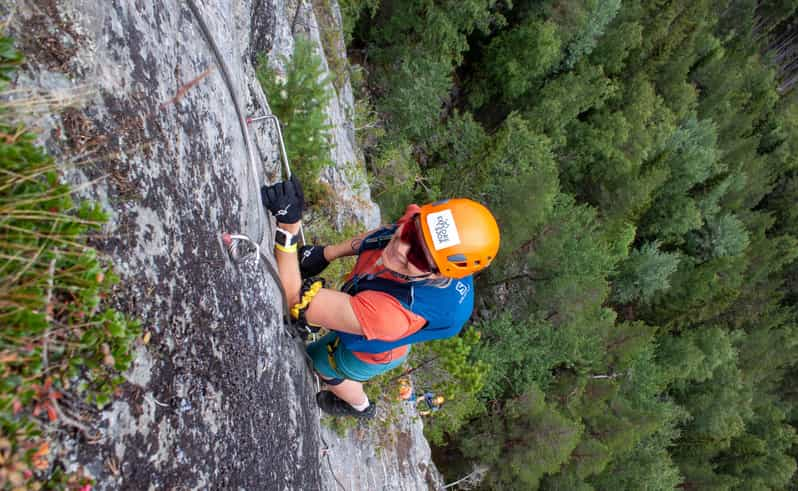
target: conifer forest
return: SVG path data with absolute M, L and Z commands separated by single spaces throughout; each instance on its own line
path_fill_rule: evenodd
M 396 219 L 409 202 L 423 203 L 443 197 L 466 196 L 486 203 L 499 219 L 502 235 L 500 257 L 477 278 L 477 310 L 461 337 L 415 348 L 412 361 L 434 375 L 439 390 L 450 392 L 450 401 L 426 428 L 447 481 L 481 472 L 481 489 L 607 490 L 612 489 L 756 490 L 797 489 L 796 460 L 798 453 L 798 118 L 798 0 L 348 0 L 341 3 L 357 101 L 357 135 L 364 152 L 373 192 L 388 219 Z

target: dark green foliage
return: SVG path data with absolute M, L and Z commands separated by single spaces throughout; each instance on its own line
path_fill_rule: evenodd
M 653 491 L 667 491 L 677 488 L 683 481 L 679 468 L 673 461 L 667 449 L 673 436 L 664 431 L 649 436 L 638 442 L 633 449 L 617 458 L 600 473 L 596 474 L 590 481 L 598 489 L 635 489 L 644 483 L 645 489 Z
M 779 232 L 792 235 L 794 237 L 798 237 L 798 206 L 795 204 L 798 203 L 798 175 L 793 175 L 783 180 L 777 188 L 774 193 L 769 196 L 768 204 L 778 215 L 778 224 Z
M 314 51 L 314 46 L 307 38 L 297 37 L 293 55 L 290 60 L 284 59 L 286 73 L 284 77 L 279 75 L 277 71 L 268 66 L 265 55 L 261 55 L 256 73 L 258 79 L 268 97 L 273 114 L 279 118 L 282 128 L 282 132 L 289 161 L 303 184 L 304 190 L 309 202 L 317 202 L 324 198 L 324 192 L 319 182 L 319 176 L 322 168 L 332 164 L 329 131 L 331 127 L 328 121 L 325 108 L 331 99 L 333 92 L 329 77 L 325 77 L 320 57 Z
M 593 52 L 590 57 L 593 64 L 603 66 L 606 73 L 613 75 L 619 74 L 624 69 L 626 60 L 630 52 L 639 47 L 642 43 L 642 27 L 639 22 L 629 21 L 617 23 L 609 28 L 604 37 L 605 42 L 599 44 Z
M 466 162 L 447 162 L 447 168 L 456 170 L 456 174 L 446 173 L 441 185 L 453 195 L 470 196 L 486 202 L 494 211 L 502 229 L 509 231 L 518 231 L 521 236 L 510 233 L 503 235 L 501 254 L 510 254 L 524 241 L 528 239 L 528 232 L 537 228 L 551 212 L 558 185 L 557 170 L 548 139 L 532 131 L 524 119 L 513 113 L 492 138 L 483 140 L 486 145 Z
M 740 294 L 745 279 L 746 263 L 742 258 L 719 257 L 697 265 L 683 259 L 678 269 L 671 277 L 671 289 L 654 297 L 651 308 L 644 311 L 649 319 L 669 319 L 671 323 L 690 322 L 700 322 L 713 318 L 731 306 Z
M 455 111 L 449 118 L 444 126 L 440 126 L 428 139 L 429 152 L 433 161 L 446 167 L 451 166 L 463 167 L 475 161 L 488 143 L 488 136 L 480 124 L 475 121 L 470 113 L 462 113 Z
M 379 61 L 373 77 L 384 108 L 411 103 L 400 87 L 426 99 L 409 108 L 424 117 L 411 119 L 401 106 L 389 109 L 410 143 L 401 151 L 440 196 L 467 195 L 488 203 L 503 229 L 500 258 L 478 278 L 481 342 L 471 355 L 491 364 L 481 396 L 486 410 L 447 440 L 468 457 L 491 466 L 485 489 L 797 489 L 795 427 L 798 423 L 796 302 L 798 298 L 798 108 L 793 90 L 795 67 L 785 63 L 798 44 L 794 34 L 796 2 L 710 1 L 527 0 L 501 4 L 469 2 L 465 11 L 439 17 L 449 2 L 395 2 L 380 9 L 376 25 L 362 41 Z M 551 451 L 539 449 L 540 419 L 545 413 L 551 427 L 581 429 Z M 401 70 L 415 60 L 415 86 Z M 420 32 L 433 18 L 442 29 L 434 34 Z M 391 69 L 400 83 L 390 85 Z M 529 436 L 515 437 L 524 426 Z
M 733 439 L 728 450 L 721 452 L 715 459 L 718 471 L 740 479 L 736 489 L 783 489 L 790 481 L 796 470 L 796 461 L 788 455 L 789 450 L 798 443 L 795 429 L 785 422 L 785 413 L 775 405 L 763 404 L 757 408 L 753 417 L 747 425 L 745 434 Z
M 580 118 L 566 127 L 569 147 L 561 152 L 562 166 L 566 186 L 581 198 L 597 206 L 614 219 L 636 220 L 640 214 L 650 206 L 657 190 L 666 182 L 670 172 L 667 163 L 658 152 L 674 130 L 673 116 L 667 109 L 662 98 L 655 92 L 654 87 L 644 76 L 638 76 L 631 80 L 624 90 L 608 94 L 605 104 L 588 112 L 588 117 Z
M 107 261 L 87 244 L 88 237 L 97 232 L 107 217 L 97 204 L 73 202 L 70 187 L 62 183 L 55 163 L 36 142 L 38 137 L 17 121 L 22 115 L 3 109 L 0 113 L 0 311 L 0 438 L 2 449 L 0 463 L 0 486 L 37 489 L 46 481 L 48 488 L 77 487 L 86 483 L 80 473 L 50 472 L 48 442 L 54 431 L 77 425 L 65 420 L 61 405 L 68 396 L 70 408 L 79 411 L 81 400 L 101 408 L 109 403 L 133 357 L 133 344 L 140 332 L 138 323 L 108 307 L 105 300 L 118 280 Z M 22 58 L 9 38 L 1 38 L 0 46 L 0 88 L 5 88 L 5 84 Z
M 718 327 L 712 327 L 695 330 L 684 333 L 680 336 L 668 336 L 661 339 L 657 352 L 658 363 L 663 367 L 672 388 L 683 390 L 687 384 L 696 382 L 701 383 L 712 379 L 714 372 L 722 365 L 733 365 L 736 359 L 737 353 L 733 346 L 733 340 L 727 332 Z
M 610 79 L 606 77 L 601 67 L 585 64 L 578 64 L 573 71 L 566 72 L 549 81 L 531 100 L 524 108 L 524 116 L 532 124 L 534 129 L 550 137 L 555 147 L 560 147 L 566 144 L 566 126 L 576 120 L 578 116 L 602 107 L 605 103 L 618 89 L 617 85 Z
M 390 72 L 390 77 L 385 84 L 386 96 L 378 105 L 379 110 L 385 113 L 394 133 L 412 141 L 423 141 L 432 132 L 439 122 L 442 114 L 442 107 L 448 96 L 451 80 L 451 65 L 447 62 L 438 60 L 432 57 L 419 56 L 406 58 Z
M 574 365 L 579 359 L 580 341 L 570 330 L 553 328 L 550 322 L 540 319 L 515 320 L 507 314 L 496 319 L 480 322 L 474 326 L 482 332 L 482 343 L 474 348 L 474 356 L 490 365 L 481 396 L 488 400 L 504 399 L 519 396 L 531 385 L 547 388 L 553 377 L 553 369 L 560 365 Z
M 679 455 L 682 460 L 689 456 L 713 456 L 716 451 L 728 448 L 733 438 L 743 434 L 747 420 L 753 416 L 752 405 L 752 387 L 746 384 L 741 373 L 732 360 L 719 365 L 712 373 L 712 377 L 704 381 L 688 385 L 676 394 L 676 400 L 685 407 L 692 417 L 684 429 L 679 447 Z
M 485 409 L 477 398 L 484 386 L 491 369 L 490 362 L 483 359 L 475 359 L 473 352 L 479 345 L 482 333 L 478 330 L 472 328 L 466 330 L 461 336 L 414 346 L 408 370 L 415 374 L 414 379 L 415 387 L 417 392 L 431 391 L 446 398 L 445 411 L 437 411 L 425 420 L 425 434 L 433 444 L 443 444 L 446 434 L 456 433 L 471 418 L 483 413 Z
M 687 250 L 691 256 L 698 258 L 703 261 L 723 257 L 734 257 L 743 253 L 749 243 L 749 237 L 743 223 L 732 214 L 710 217 L 702 229 L 690 234 L 687 245 Z
M 678 254 L 664 253 L 659 250 L 656 243 L 647 243 L 640 248 L 632 251 L 627 259 L 619 265 L 618 272 L 613 281 L 613 295 L 616 301 L 623 303 L 634 301 L 645 303 L 650 301 L 655 293 L 666 290 L 670 287 L 669 277 L 678 267 L 680 259 Z
M 492 466 L 493 470 L 487 478 L 492 489 L 535 489 L 543 476 L 557 471 L 575 448 L 581 433 L 580 426 L 559 413 L 545 402 L 543 392 L 533 385 L 524 395 L 507 401 L 496 415 L 490 418 L 484 418 L 468 429 L 463 445 L 463 451 L 467 457 L 476 458 Z
M 467 49 L 467 36 L 475 29 L 486 31 L 492 21 L 499 22 L 500 18 L 494 17 L 490 10 L 497 0 L 397 0 L 384 5 L 372 26 L 369 33 L 370 41 L 381 47 L 390 47 L 395 50 L 392 55 L 399 53 L 406 54 L 405 49 L 421 49 L 443 61 L 450 63 L 459 63 L 463 52 Z M 404 56 L 399 56 L 404 60 L 409 59 Z
M 496 0 L 399 0 L 384 4 L 370 25 L 367 33 L 371 44 L 370 55 L 374 61 L 373 83 L 383 95 L 378 102 L 378 107 L 385 115 L 393 134 L 422 144 L 428 135 L 434 132 L 443 114 L 443 104 L 448 101 L 454 66 L 462 60 L 462 54 L 467 48 L 467 36 L 475 30 L 487 31 L 492 22 L 501 23 L 501 18 L 490 11 Z
M 381 2 L 380 0 L 339 0 L 339 5 L 343 22 L 342 28 L 344 37 L 347 44 L 351 42 L 354 30 L 357 22 L 362 14 L 367 16 L 372 20 L 376 14 Z
M 490 71 L 486 73 L 483 81 L 484 87 L 472 93 L 471 104 L 478 107 L 497 97 L 511 103 L 532 89 L 548 74 L 558 66 L 562 58 L 561 42 L 557 35 L 557 28 L 554 23 L 532 20 L 494 38 L 486 50 L 486 58 L 492 60 L 488 67 Z M 525 46 L 520 53 L 515 49 L 519 46 Z
M 8 37 L 0 37 L 0 90 L 5 89 L 6 83 L 10 80 L 12 75 L 23 61 L 23 55 L 15 48 L 13 39 Z
M 401 217 L 409 203 L 425 203 L 433 201 L 438 198 L 438 184 L 431 174 L 423 175 L 419 166 L 412 156 L 412 148 L 405 140 L 387 145 L 381 145 L 377 147 L 375 156 L 370 163 L 370 181 L 373 198 L 379 203 L 384 221 L 391 222 Z
M 717 163 L 716 132 L 712 120 L 698 121 L 692 116 L 678 128 L 664 144 L 662 154 L 658 157 L 659 161 L 669 172 L 669 178 L 657 193 L 651 208 L 643 218 L 642 234 L 651 237 L 657 237 L 664 241 L 677 244 L 683 242 L 685 234 L 700 227 L 705 218 L 713 219 L 702 214 L 702 210 L 709 212 L 715 211 L 711 201 L 700 202 L 689 195 L 690 191 L 723 170 Z
M 525 264 L 507 281 L 525 280 L 534 293 L 525 301 L 515 295 L 509 297 L 529 308 L 534 308 L 546 318 L 554 319 L 556 323 L 583 322 L 588 319 L 596 320 L 606 316 L 601 310 L 600 306 L 608 295 L 609 287 L 606 278 L 614 269 L 616 259 L 612 255 L 610 246 L 600 232 L 595 210 L 588 206 L 575 204 L 572 198 L 566 195 L 558 195 L 547 224 L 521 252 L 526 252 Z M 519 289 L 521 294 L 530 292 Z M 578 301 L 574 295 L 579 295 Z
M 621 6 L 621 0 L 591 0 L 584 2 L 572 2 L 570 6 L 568 3 L 556 1 L 544 2 L 543 11 L 545 16 L 552 19 L 561 30 L 565 43 L 565 57 L 563 61 L 563 69 L 570 69 L 583 57 L 589 55 L 593 50 L 609 24 L 616 16 Z

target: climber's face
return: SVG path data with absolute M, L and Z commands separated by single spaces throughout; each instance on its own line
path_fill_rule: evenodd
M 410 277 L 438 277 L 430 269 L 424 244 L 419 242 L 415 221 L 411 219 L 398 227 L 388 245 L 384 248 L 381 256 L 384 266 L 393 271 Z

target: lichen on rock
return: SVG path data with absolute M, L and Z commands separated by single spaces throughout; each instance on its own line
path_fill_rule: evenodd
M 260 202 L 258 186 L 281 177 L 276 133 L 267 129 L 249 129 L 261 165 L 252 170 L 233 102 L 212 53 L 190 9 L 180 0 L 73 0 L 4 2 L 12 34 L 21 40 L 30 63 L 16 84 L 44 91 L 92 88 L 81 105 L 40 120 L 44 143 L 63 165 L 63 178 L 81 187 L 81 197 L 99 201 L 112 216 L 107 229 L 94 244 L 113 261 L 122 281 L 113 301 L 116 307 L 141 320 L 149 341 L 141 344 L 118 399 L 99 413 L 93 423 L 103 437 L 91 445 L 77 432 L 62 440 L 57 458 L 68 471 L 82 465 L 97 481 L 97 489 L 140 488 L 336 489 L 336 484 L 323 460 L 318 410 L 313 399 L 317 384 L 302 352 L 302 345 L 283 325 L 280 290 L 261 262 L 251 259 L 235 266 L 229 259 L 220 240 L 223 232 L 244 233 L 269 246 L 272 230 Z M 258 50 L 267 50 L 271 59 L 289 51 L 297 28 L 319 44 L 318 27 L 310 4 L 285 0 L 195 0 L 230 69 L 233 86 L 249 114 L 265 114 L 268 102 L 255 78 L 253 63 Z M 368 229 L 379 224 L 379 211 L 361 180 L 352 122 L 352 89 L 345 83 L 329 107 L 336 166 L 325 170 L 323 176 L 335 193 L 338 227 L 355 220 Z M 395 473 L 375 470 L 369 483 L 384 489 L 417 489 L 429 480 L 410 478 L 404 461 Z M 330 436 L 331 458 L 338 473 L 369 463 L 348 461 L 348 451 Z M 411 467 L 428 472 L 430 451 L 421 449 Z M 421 425 L 409 420 L 406 430 L 420 435 Z M 393 463 L 373 462 L 375 469 L 390 469 Z

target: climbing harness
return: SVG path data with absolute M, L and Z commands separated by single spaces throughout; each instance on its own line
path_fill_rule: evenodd
M 187 0 L 188 6 L 198 23 L 206 42 L 210 46 L 234 105 L 241 129 L 247 151 L 250 168 L 251 179 L 258 192 L 257 165 L 248 127 L 250 123 L 265 120 L 272 122 L 277 131 L 284 171 L 287 179 L 291 179 L 291 172 L 278 118 L 272 114 L 251 118 L 245 118 L 240 102 L 229 74 L 229 70 L 207 25 L 194 0 Z M 264 218 L 265 214 L 259 206 L 257 210 L 258 236 L 261 240 L 256 242 L 244 234 L 222 233 L 222 241 L 224 246 L 234 264 L 238 264 L 245 258 L 254 253 L 257 262 L 261 255 L 260 245 L 265 237 L 266 229 Z M 279 275 L 269 260 L 263 260 L 264 264 L 268 273 L 277 285 L 281 295 L 284 315 L 284 320 L 289 321 L 290 317 L 288 302 L 285 293 L 282 288 Z M 334 472 L 329 455 L 329 446 L 320 434 L 322 444 L 321 455 L 326 457 L 330 472 L 338 485 L 342 490 L 346 489 Z M 313 371 L 316 381 L 316 390 L 320 392 L 320 382 L 318 376 Z M 303 245 L 305 240 L 302 228 L 300 228 L 300 237 Z M 265 101 L 267 112 L 272 113 L 268 101 Z M 299 349 L 308 361 L 309 357 L 304 349 Z M 321 417 L 321 408 L 318 413 Z
M 340 337 L 336 337 L 332 343 L 327 344 L 328 360 L 331 368 L 338 374 L 338 368 L 337 363 L 335 359 L 335 353 L 338 348 L 340 344 Z

